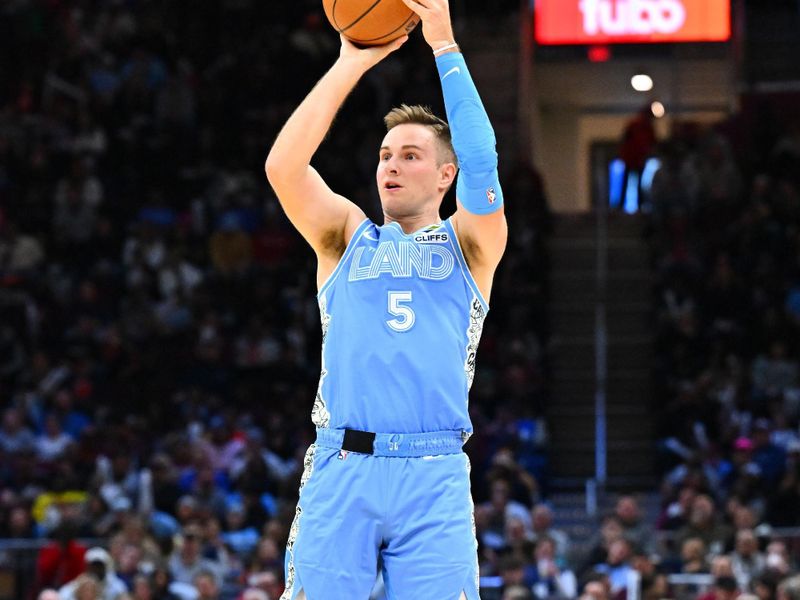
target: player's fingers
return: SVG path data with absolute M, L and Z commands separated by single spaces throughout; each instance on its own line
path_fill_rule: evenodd
M 417 0 L 402 0 L 406 6 L 417 14 L 421 16 L 428 10 L 427 6 Z
M 409 35 L 405 35 L 400 38 L 394 41 L 394 49 L 396 49 L 400 47 L 409 39 Z
M 340 32 L 340 36 L 341 52 L 351 54 L 361 50 L 347 38 L 342 34 Z
M 393 40 L 385 44 L 379 46 L 369 47 L 362 50 L 364 52 L 370 53 L 373 57 L 374 60 L 378 61 L 382 60 L 387 56 L 397 50 L 408 40 L 408 36 L 403 36 L 403 37 Z
M 400 38 L 394 40 L 385 45 L 386 54 L 393 52 L 398 49 L 409 39 L 407 35 Z
M 423 6 L 429 10 L 438 11 L 444 10 L 448 8 L 448 4 L 447 0 L 414 0 L 419 4 Z

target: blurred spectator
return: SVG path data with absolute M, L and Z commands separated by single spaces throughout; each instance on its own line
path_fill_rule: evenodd
M 721 553 L 731 541 L 732 533 L 729 527 L 722 522 L 717 513 L 713 500 L 705 494 L 701 494 L 693 500 L 687 525 L 678 530 L 676 536 L 680 543 L 691 537 L 699 538 L 713 554 Z
M 197 600 L 218 600 L 220 597 L 220 585 L 218 581 L 217 576 L 214 572 L 207 570 L 200 570 L 193 578 L 193 584 L 197 592 Z
M 732 559 L 729 555 L 723 554 L 712 557 L 710 563 L 710 574 L 714 576 L 715 578 L 724 576 L 729 577 L 734 577 L 733 564 Z
M 504 590 L 501 600 L 534 600 L 535 597 L 527 587 L 520 585 L 513 585 Z
M 503 548 L 505 552 L 509 552 L 515 555 L 523 557 L 529 553 L 529 549 L 532 545 L 532 537 L 522 521 L 515 517 L 511 517 L 505 520 L 504 541 Z
M 686 524 L 688 515 L 693 501 L 697 494 L 695 489 L 689 486 L 685 486 L 678 489 L 677 499 L 669 501 L 667 505 L 659 516 L 656 525 L 657 529 L 668 530 L 676 530 Z
M 726 139 L 719 135 L 709 134 L 702 147 L 695 173 L 696 197 L 700 199 L 699 209 L 704 223 L 717 216 L 727 222 L 735 212 L 741 191 L 742 183 L 739 170 L 734 162 L 730 145 Z
M 141 546 L 126 542 L 123 546 L 116 564 L 115 574 L 122 580 L 128 590 L 133 590 L 136 578 L 140 573 L 139 568 L 144 556 Z
M 241 596 L 241 600 L 270 600 L 270 596 L 264 591 L 260 589 L 256 588 L 248 588 L 243 591 Z
M 592 572 L 586 578 L 583 584 L 583 589 L 580 598 L 590 598 L 593 600 L 609 600 L 611 597 L 611 589 L 608 574 L 597 572 Z
M 228 213 L 223 219 L 217 231 L 211 236 L 209 250 L 213 265 L 221 275 L 226 276 L 241 275 L 245 273 L 251 264 L 252 252 L 252 242 L 250 238 L 241 228 L 234 214 Z
M 767 486 L 767 490 L 771 492 L 778 484 L 783 475 L 786 463 L 786 455 L 785 450 L 773 442 L 771 437 L 772 431 L 771 423 L 767 419 L 761 418 L 755 421 L 752 434 L 753 448 L 753 462 L 759 466 L 762 480 Z
M 599 532 L 595 533 L 587 544 L 589 548 L 582 562 L 579 567 L 579 574 L 582 574 L 595 565 L 604 562 L 607 558 L 612 543 L 618 539 L 622 539 L 624 530 L 617 516 L 613 514 L 605 515 L 600 524 Z
M 654 117 L 649 104 L 641 109 L 634 118 L 627 123 L 623 132 L 619 152 L 620 157 L 625 165 L 625 177 L 623 187 L 626 194 L 629 189 L 637 189 L 637 197 L 633 200 L 636 209 L 640 209 L 641 177 L 646 162 L 653 150 L 656 142 L 656 136 L 653 124 Z M 627 198 L 623 197 L 622 202 L 622 207 L 627 206 Z
M 614 512 L 619 522 L 623 529 L 623 536 L 630 541 L 632 545 L 639 548 L 648 549 L 652 548 L 653 544 L 652 530 L 648 524 L 644 522 L 640 507 L 637 500 L 634 496 L 627 495 L 619 497 L 615 505 Z
M 166 565 L 156 564 L 150 578 L 153 598 L 160 600 L 182 600 L 187 597 L 194 597 L 196 593 L 190 584 L 173 581 L 168 568 Z
M 622 537 L 611 542 L 609 546 L 606 558 L 604 561 L 594 566 L 594 570 L 607 575 L 608 577 L 611 593 L 615 595 L 627 589 L 630 579 L 631 574 L 634 570 L 631 564 L 632 553 L 631 542 Z
M 510 554 L 501 558 L 498 565 L 498 573 L 501 579 L 503 589 L 513 586 L 517 586 L 524 585 L 526 576 L 525 571 L 525 565 L 522 559 L 514 555 Z
M 681 573 L 705 573 L 710 570 L 706 561 L 707 549 L 702 539 L 695 537 L 684 539 L 680 552 L 682 564 Z
M 505 479 L 496 479 L 491 484 L 491 496 L 490 501 L 484 504 L 483 509 L 487 512 L 489 530 L 496 534 L 501 536 L 505 534 L 507 522 L 511 519 L 517 519 L 527 531 L 530 526 L 530 515 L 527 508 L 520 503 L 510 498 L 511 486 Z
M 784 580 L 778 587 L 778 600 L 800 600 L 800 575 L 795 575 Z
M 492 458 L 491 465 L 486 475 L 487 481 L 503 480 L 508 483 L 510 497 L 516 504 L 529 507 L 540 500 L 540 488 L 535 476 L 518 461 L 510 447 L 499 447 Z M 509 427 L 511 435 L 518 438 L 523 420 L 515 420 Z M 524 520 L 526 528 L 530 529 L 530 515 L 525 515 Z
M 198 461 L 198 467 L 187 473 L 186 483 L 190 486 L 192 496 L 197 502 L 197 506 L 201 514 L 206 513 L 219 519 L 224 519 L 227 506 L 227 498 L 220 484 L 221 478 L 225 477 L 224 471 L 215 471 L 210 464 L 210 459 L 205 456 Z
M 642 589 L 642 596 L 643 600 L 657 600 L 668 597 L 670 593 L 670 588 L 667 576 L 662 573 L 654 573 L 654 574 L 642 577 L 641 585 Z
M 728 576 L 720 576 L 715 578 L 713 589 L 713 596 L 714 600 L 733 600 L 739 595 L 740 591 L 735 578 Z
M 768 353 L 761 353 L 753 360 L 751 379 L 752 379 L 754 400 L 760 404 L 765 404 L 768 400 L 779 398 L 785 393 L 798 385 L 798 363 L 787 356 L 787 349 L 785 344 L 781 339 L 776 339 L 770 344 Z
M 45 545 L 39 550 L 36 560 L 35 588 L 40 589 L 44 587 L 53 588 L 59 588 L 74 580 L 84 571 L 85 565 L 84 557 L 87 551 L 86 547 L 74 539 L 75 529 L 69 522 L 63 522 L 52 533 L 53 540 Z
M 96 597 L 102 600 L 119 600 L 128 597 L 128 590 L 123 581 L 115 574 L 113 561 L 110 555 L 104 549 L 97 547 L 92 547 L 85 553 L 86 570 L 76 578 L 60 588 L 59 595 L 62 600 L 82 600 L 87 597 L 93 597 L 85 591 L 86 586 L 95 588 Z
M 2 424 L 0 427 L 0 450 L 7 454 L 15 454 L 34 449 L 36 442 L 33 432 L 24 424 L 22 416 L 19 410 L 12 407 L 5 410 L 3 414 Z
M 214 576 L 216 587 L 221 587 L 223 580 L 223 568 L 219 562 L 202 557 L 203 531 L 199 524 L 191 523 L 183 528 L 175 549 L 169 559 L 169 568 L 171 577 L 175 582 L 194 584 L 196 576 L 201 573 L 210 573 Z
M 247 580 L 247 584 L 266 593 L 270 600 L 279 598 L 283 592 L 282 579 L 282 567 L 255 573 L 249 576 Z
M 235 434 L 230 425 L 224 417 L 216 416 L 209 421 L 208 435 L 200 441 L 200 447 L 210 464 L 210 468 L 216 472 L 225 472 L 229 471 L 236 457 L 244 450 L 245 443 L 241 435 Z
M 573 572 L 558 564 L 555 553 L 555 543 L 552 539 L 540 536 L 535 545 L 533 565 L 528 569 L 526 584 L 532 586 L 535 596 L 540 599 L 555 598 L 575 598 L 577 594 L 577 581 Z
M 46 463 L 50 463 L 62 457 L 74 444 L 73 438 L 62 430 L 61 423 L 55 414 L 48 414 L 45 419 L 43 432 L 36 438 L 36 450 L 39 460 Z
M 150 460 L 150 471 L 152 475 L 152 496 L 153 508 L 158 511 L 165 514 L 170 514 L 175 510 L 179 500 L 182 495 L 180 487 L 178 483 L 178 475 L 170 456 L 164 453 L 159 453 L 152 456 Z
M 768 571 L 763 574 L 755 578 L 752 583 L 753 594 L 760 600 L 775 600 L 777 596 L 777 588 L 780 581 L 784 576 Z
M 766 566 L 766 561 L 765 556 L 758 550 L 758 542 L 752 530 L 747 529 L 737 530 L 734 550 L 731 556 L 733 572 L 739 588 L 742 590 L 750 589 L 750 583 L 753 578 L 761 574 Z
M 20 504 L 10 508 L 7 519 L 2 525 L 0 532 L 0 538 L 25 539 L 34 539 L 39 537 L 39 533 L 31 514 L 30 507 L 26 504 Z
M 770 499 L 768 511 L 769 522 L 776 526 L 791 526 L 800 524 L 800 444 L 790 444 L 788 457 L 785 467 L 785 473 L 776 491 Z
M 45 257 L 44 249 L 39 241 L 33 236 L 20 233 L 15 223 L 8 220 L 3 221 L 0 216 L 0 274 L 12 274 L 23 275 L 30 274 L 41 265 Z
M 776 577 L 781 578 L 789 575 L 789 573 L 796 570 L 796 563 L 790 555 L 785 542 L 778 540 L 769 542 L 766 549 L 764 572 L 762 574 L 768 577 L 771 575 L 773 579 Z
M 560 561 L 566 561 L 570 554 L 570 541 L 567 533 L 557 528 L 553 527 L 553 511 L 549 506 L 543 503 L 539 503 L 532 508 L 531 513 L 531 518 L 533 537 L 534 543 L 541 538 L 549 538 L 554 542 L 556 558 Z

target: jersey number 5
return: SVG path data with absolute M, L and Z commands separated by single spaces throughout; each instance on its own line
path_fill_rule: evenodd
M 391 319 L 386 321 L 387 325 L 396 332 L 404 332 L 409 330 L 415 323 L 415 314 L 411 307 L 406 305 L 412 301 L 412 291 L 390 291 L 388 294 L 388 312 L 397 318 Z

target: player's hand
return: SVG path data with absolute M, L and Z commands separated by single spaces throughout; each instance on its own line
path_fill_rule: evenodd
M 423 36 L 434 51 L 454 42 L 454 37 L 450 15 L 448 0 L 403 0 L 406 6 L 420 16 L 423 26 Z
M 366 71 L 381 61 L 404 44 L 408 40 L 408 36 L 404 36 L 384 45 L 360 48 L 340 34 L 341 47 L 340 52 L 340 60 L 353 61 Z

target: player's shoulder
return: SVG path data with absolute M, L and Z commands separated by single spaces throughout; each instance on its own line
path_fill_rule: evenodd
M 345 234 L 345 241 L 346 247 L 364 239 L 377 239 L 380 234 L 380 227 L 362 212 L 360 215 L 355 215 L 352 223 L 348 223 L 348 227 Z

